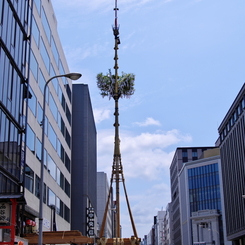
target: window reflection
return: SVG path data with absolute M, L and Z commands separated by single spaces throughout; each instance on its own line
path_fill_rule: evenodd
M 41 56 L 48 72 L 49 74 L 50 70 L 50 59 L 46 48 L 44 43 L 42 39 L 41 38 L 40 47 Z
M 34 172 L 30 167 L 26 165 L 25 170 L 25 188 L 29 190 L 29 191 L 33 193 L 34 181 Z
M 35 151 L 35 135 L 33 131 L 29 125 L 27 125 L 27 130 L 26 134 L 27 140 L 26 144 L 30 150 L 34 153 Z
M 40 126 L 42 124 L 42 120 L 43 112 L 41 105 L 38 103 L 37 118 L 37 120 Z
M 46 14 L 44 10 L 44 8 L 42 8 L 42 22 L 45 32 L 46 35 L 49 43 L 50 43 L 51 33 L 50 27 L 47 19 Z
M 38 48 L 39 45 L 40 30 L 39 32 L 39 30 L 35 19 L 33 15 L 32 24 L 32 34 Z
M 52 36 L 51 41 L 51 47 L 54 58 L 57 66 L 58 68 L 59 60 L 59 54 L 54 40 Z
M 188 169 L 189 189 L 190 204 L 191 208 L 191 212 L 195 212 L 199 210 L 208 209 L 216 209 L 221 210 L 220 201 L 220 187 L 219 182 L 218 163 L 204 166 Z
M 30 65 L 30 69 L 33 75 L 37 82 L 38 78 L 38 63 L 35 57 L 35 56 L 31 50 Z
M 48 166 L 47 166 L 49 174 L 55 179 L 56 179 L 56 165 L 52 158 L 51 159 L 50 155 L 48 155 Z
M 55 203 L 56 197 L 54 192 L 49 188 L 48 189 L 48 205 L 50 205 L 48 206 L 55 205 Z
M 32 89 L 31 88 L 30 86 L 29 89 L 29 94 L 30 92 L 32 96 L 30 100 L 29 98 L 28 105 L 32 112 L 35 117 L 36 115 L 36 109 L 37 99 Z
M 57 119 L 58 116 L 58 109 L 53 97 L 51 93 L 50 95 L 49 106 L 53 116 L 54 116 L 54 118 L 57 122 L 58 118 Z
M 53 128 L 49 122 L 48 137 L 49 139 L 54 148 L 55 150 L 56 148 L 57 137 Z
M 39 87 L 41 90 L 43 94 L 44 92 L 44 87 L 46 82 L 43 74 L 41 70 L 39 72 Z
M 37 137 L 36 139 L 36 156 L 39 161 L 41 161 L 41 145 L 42 145 L 39 139 Z

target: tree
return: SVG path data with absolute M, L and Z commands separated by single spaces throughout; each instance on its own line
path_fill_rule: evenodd
M 106 75 L 101 74 L 103 73 L 99 73 L 97 76 L 97 85 L 101 92 L 102 97 L 107 97 L 108 95 L 109 99 L 114 98 L 122 98 L 124 97 L 129 98 L 130 96 L 134 94 L 135 88 L 134 90 L 134 85 L 135 75 L 131 73 L 127 74 L 123 72 L 121 76 L 117 76 L 116 80 L 116 76 L 111 74 L 111 70 L 108 71 L 110 72 Z M 117 88 L 116 87 L 117 84 Z M 116 92 L 117 89 L 117 93 Z

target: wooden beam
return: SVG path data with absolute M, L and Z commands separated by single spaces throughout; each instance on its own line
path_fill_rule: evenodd
M 141 240 L 142 239 L 138 238 L 132 236 L 131 238 L 107 238 L 103 237 L 97 240 L 97 244 L 102 245 L 139 245 Z
M 83 236 L 81 232 L 77 231 L 51 231 L 49 232 L 43 232 L 43 244 L 66 244 L 64 243 L 70 244 L 74 243 L 75 244 L 92 244 L 96 242 L 97 242 L 98 245 L 139 245 L 141 240 L 140 239 L 133 236 L 130 238 L 107 238 L 103 237 L 99 239 L 96 239 L 85 236 Z M 38 244 L 38 234 L 36 233 L 32 233 L 28 234 L 25 234 L 24 238 L 27 239 L 29 244 Z
M 83 236 L 81 232 L 77 231 L 56 231 L 52 232 L 43 232 L 43 244 L 62 244 L 67 243 L 69 244 L 74 243 L 79 244 L 83 244 L 90 243 L 88 244 L 94 243 L 94 238 L 90 238 L 86 236 Z M 38 234 L 32 233 L 30 234 L 25 234 L 25 238 L 27 239 L 29 244 L 38 244 Z

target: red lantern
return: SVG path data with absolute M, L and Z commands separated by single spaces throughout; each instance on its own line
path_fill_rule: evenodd
M 27 226 L 28 225 L 32 225 L 32 223 L 33 221 L 29 219 L 27 220 L 26 221 Z

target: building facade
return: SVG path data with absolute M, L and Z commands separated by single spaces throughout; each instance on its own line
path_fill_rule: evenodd
M 171 239 L 172 235 L 171 237 L 171 221 L 170 217 L 171 207 L 171 203 L 168 203 L 167 207 L 166 208 L 164 219 L 164 231 L 163 235 L 165 236 L 164 239 L 164 243 L 162 244 L 166 245 L 170 245 L 172 244 Z
M 178 176 L 181 169 L 185 163 L 189 161 L 193 161 L 198 159 L 202 156 L 204 151 L 208 149 L 215 148 L 213 147 L 183 147 L 181 148 L 177 148 L 170 166 L 170 174 L 171 196 L 171 211 L 170 215 L 171 221 L 172 226 L 171 224 L 172 243 L 176 245 L 180 245 L 182 244 L 181 239 L 181 230 L 180 209 L 179 185 L 179 181 Z
M 109 189 L 109 185 L 107 177 L 107 174 L 103 172 L 97 172 L 97 209 L 98 221 L 99 227 L 101 227 L 104 215 L 106 204 L 106 203 L 108 199 L 109 192 L 111 192 L 110 196 L 109 205 L 109 209 L 106 218 L 106 222 L 104 230 L 104 236 L 108 238 L 112 237 L 114 225 L 113 224 L 113 211 L 112 207 L 113 201 L 113 194 L 112 190 Z
M 97 235 L 97 152 L 96 148 L 97 146 L 97 135 L 89 92 L 88 85 L 82 84 L 75 84 L 74 82 L 73 87 L 72 117 L 72 177 L 71 182 L 72 186 L 71 191 L 71 208 L 72 206 L 71 214 L 72 220 L 71 225 L 71 229 L 80 231 L 85 235 L 92 236 Z
M 25 215 L 26 219 L 37 222 L 39 209 L 41 180 L 40 179 L 42 139 L 42 123 L 44 88 L 45 83 L 52 77 L 69 73 L 69 69 L 63 51 L 57 31 L 57 22 L 51 1 L 33 0 L 33 7 L 31 37 L 29 88 L 29 92 L 31 95 L 25 115 L 27 119 L 26 132 L 27 138 L 25 151 L 26 155 L 25 178 L 25 196 L 27 203 L 25 210 Z M 70 209 L 71 187 L 71 101 L 72 82 L 64 77 L 58 79 L 54 79 L 49 83 L 46 95 L 44 150 L 44 188 L 43 211 L 43 230 L 69 230 L 71 221 Z M 27 224 L 25 233 L 31 232 L 31 228 Z
M 223 198 L 220 155 L 219 154 L 219 148 L 216 149 L 208 150 L 203 153 L 208 153 L 209 157 L 205 157 L 195 161 L 186 163 L 183 167 L 179 174 L 180 205 L 181 215 L 181 222 L 182 240 L 183 244 L 196 244 L 202 242 L 206 242 L 206 244 L 232 244 L 226 240 L 225 216 L 223 210 Z
M 219 136 L 222 167 L 224 197 L 225 215 L 226 213 L 227 238 L 232 241 L 234 245 L 240 245 L 245 244 L 245 205 L 243 196 L 245 193 L 245 144 L 244 138 L 245 134 L 245 84 L 244 84 L 238 94 L 220 125 L 218 129 L 220 137 Z
M 21 1 L 1 1 L 0 4 L 0 210 L 0 242 L 6 241 L 13 245 L 15 237 L 23 234 L 23 226 L 22 218 L 25 201 L 24 194 L 24 173 L 25 151 L 24 153 L 26 127 L 24 114 L 25 106 L 25 102 L 28 103 L 29 64 L 30 42 L 29 36 L 31 31 L 31 20 L 32 10 L 31 1 L 27 0 Z M 3 226 L 8 226 L 11 228 L 5 229 Z M 14 224 L 12 221 L 14 218 Z

